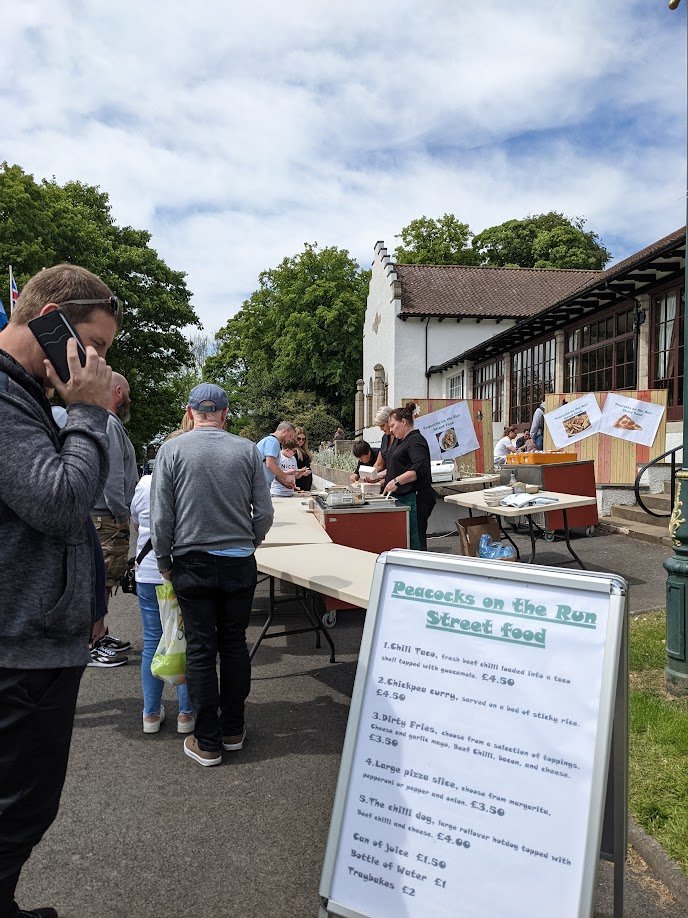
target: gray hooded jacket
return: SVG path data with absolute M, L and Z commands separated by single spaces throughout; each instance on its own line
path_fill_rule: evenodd
M 6 352 L 0 350 L 0 556 L 3 565 L 0 580 L 0 667 L 38 669 L 86 665 L 89 659 L 88 648 L 94 604 L 94 579 L 92 543 L 86 521 L 97 494 L 103 489 L 108 471 L 107 410 L 96 406 L 79 403 L 70 406 L 68 424 L 60 431 L 54 424 L 42 385 Z

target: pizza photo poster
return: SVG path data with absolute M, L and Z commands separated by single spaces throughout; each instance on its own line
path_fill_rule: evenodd
M 653 445 L 661 420 L 665 410 L 664 406 L 631 398 L 617 393 L 610 392 L 607 396 L 600 419 L 599 432 L 621 439 L 649 447 Z
M 477 450 L 479 446 L 468 405 L 464 400 L 415 419 L 415 426 L 428 442 L 431 460 L 451 460 Z
M 601 416 L 600 408 L 594 393 L 589 393 L 573 401 L 565 404 L 545 414 L 545 420 L 556 449 L 560 449 L 599 432 L 599 424 Z

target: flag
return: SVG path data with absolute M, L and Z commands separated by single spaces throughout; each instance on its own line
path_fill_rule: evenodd
M 13 311 L 19 296 L 19 291 L 13 274 L 11 264 L 9 268 L 10 280 L 10 295 L 11 299 L 10 306 L 10 315 Z
M 2 301 L 0 298 L 0 332 L 8 323 L 8 318 Z

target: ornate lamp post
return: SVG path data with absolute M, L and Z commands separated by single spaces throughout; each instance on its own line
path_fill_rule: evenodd
M 669 527 L 674 546 L 674 555 L 663 563 L 668 574 L 667 581 L 666 625 L 667 663 L 665 669 L 665 682 L 667 690 L 674 695 L 688 695 L 688 519 L 688 439 L 685 413 L 688 409 L 688 318 L 685 305 L 688 283 L 684 283 L 684 304 L 683 309 L 684 329 L 683 402 L 684 413 L 683 434 L 683 467 L 677 474 L 677 493 Z M 679 7 L 681 0 L 668 0 L 669 9 L 675 10 Z M 686 279 L 688 282 L 688 262 L 686 268 Z

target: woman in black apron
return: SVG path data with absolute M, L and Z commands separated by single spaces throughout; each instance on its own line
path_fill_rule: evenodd
M 404 408 L 393 409 L 389 417 L 389 427 L 395 441 L 387 457 L 387 473 L 384 493 L 391 493 L 397 500 L 411 507 L 410 528 L 410 548 L 427 550 L 427 524 L 435 502 L 435 493 L 432 488 L 430 457 L 429 448 L 426 440 L 414 427 L 414 412 L 416 408 L 415 403 L 408 403 Z

